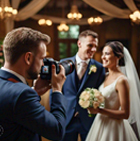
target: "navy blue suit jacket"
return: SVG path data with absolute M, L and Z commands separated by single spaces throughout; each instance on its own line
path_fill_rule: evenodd
M 79 117 L 81 121 L 81 124 L 82 122 L 84 128 L 88 131 L 93 121 L 94 117 L 89 117 L 86 109 L 80 108 L 82 107 L 78 104 L 79 98 L 79 96 L 84 89 L 88 87 L 90 88 L 94 88 L 98 89 L 98 88 L 104 80 L 105 76 L 105 70 L 102 65 L 102 64 L 93 59 L 90 59 L 90 61 L 87 67 L 87 69 L 83 77 L 80 87 L 78 89 L 77 87 L 76 74 L 77 76 L 76 69 L 74 69 L 74 70 L 71 74 L 67 75 L 66 81 L 65 82 L 63 86 L 63 93 L 67 99 L 68 103 L 67 112 L 67 120 L 66 124 L 68 125 L 73 116 L 74 116 L 75 112 L 79 112 L 78 118 Z M 90 69 L 89 69 L 91 65 L 96 65 L 97 69 L 98 70 L 94 73 L 93 71 L 90 75 L 88 74 Z M 73 57 L 67 58 L 60 61 L 68 60 L 72 60 L 75 64 L 75 61 L 76 63 L 75 56 Z
M 40 98 L 36 92 L 36 91 L 31 88 L 27 85 L 21 82 L 17 77 L 10 73 L 3 70 L 0 70 L 0 141 L 39 141 L 40 136 L 42 136 L 51 140 L 60 140 L 63 136 L 65 132 L 65 123 L 66 117 L 65 113 L 66 109 L 66 99 L 61 93 L 57 92 L 52 93 L 52 99 L 51 109 L 49 113 L 48 111 L 44 109 L 46 108 L 40 104 Z M 16 80 L 17 82 L 16 83 L 8 80 L 10 78 L 12 80 Z

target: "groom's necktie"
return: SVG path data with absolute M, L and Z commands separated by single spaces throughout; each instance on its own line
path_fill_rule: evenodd
M 80 81 L 83 76 L 87 68 L 87 63 L 83 61 L 82 61 L 78 64 L 77 69 L 77 74 L 79 78 Z

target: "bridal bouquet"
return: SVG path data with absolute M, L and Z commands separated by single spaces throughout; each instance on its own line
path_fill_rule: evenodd
M 96 109 L 98 107 L 104 107 L 104 98 L 100 91 L 96 90 L 98 89 L 90 88 L 86 88 L 81 94 L 79 98 L 79 104 L 81 107 L 87 109 L 85 108 L 92 107 Z

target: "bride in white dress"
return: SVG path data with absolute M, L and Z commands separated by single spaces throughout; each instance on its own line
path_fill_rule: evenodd
M 134 89 L 139 89 L 140 85 L 140 83 L 133 62 L 127 50 L 123 46 L 120 42 L 116 41 L 112 42 L 110 42 L 106 44 L 103 50 L 102 58 L 103 66 L 108 69 L 108 73 L 107 74 L 104 82 L 99 88 L 105 98 L 105 108 L 100 108 L 96 109 L 90 108 L 89 107 L 88 112 L 94 114 L 98 113 L 96 116 L 86 139 L 86 141 L 138 141 L 138 139 L 135 135 L 139 136 L 140 132 L 140 115 L 139 111 L 140 105 L 138 91 Z M 125 67 L 127 66 L 126 71 L 122 73 L 119 66 L 123 66 L 125 62 Z M 135 124 L 137 128 L 136 127 L 135 134 L 130 124 Z M 131 71 L 130 74 L 127 73 L 127 70 L 131 70 L 132 69 L 136 74 L 134 77 Z M 130 77 L 125 77 L 131 74 L 132 78 Z M 126 60 L 128 59 L 129 56 L 131 60 Z M 137 82 L 133 82 L 133 79 L 135 81 Z M 132 62 L 132 66 L 130 65 Z M 134 79 L 136 77 L 137 80 Z M 133 90 L 131 88 L 132 86 Z

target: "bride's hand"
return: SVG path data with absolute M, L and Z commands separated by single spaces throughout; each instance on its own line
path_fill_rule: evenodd
M 89 114 L 95 114 L 99 113 L 99 108 L 93 109 L 95 108 L 90 107 L 88 108 L 87 109 Z

